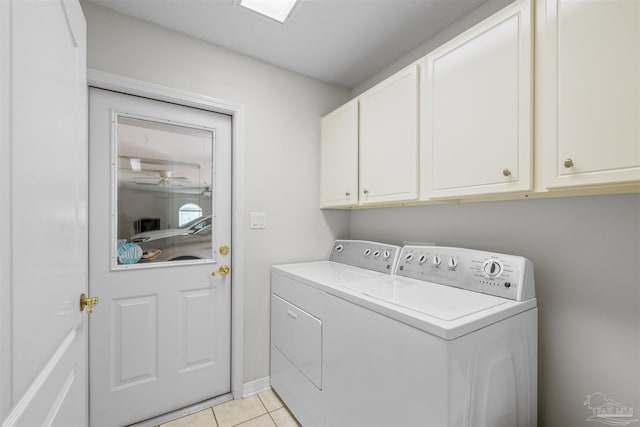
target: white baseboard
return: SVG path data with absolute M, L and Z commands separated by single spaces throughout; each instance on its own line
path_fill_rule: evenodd
M 242 398 L 245 398 L 266 390 L 270 388 L 270 377 L 265 377 L 263 378 L 246 383 L 243 384 L 242 393 Z

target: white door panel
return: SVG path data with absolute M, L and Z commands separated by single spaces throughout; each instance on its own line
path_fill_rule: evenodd
M 90 324 L 90 419 L 94 425 L 123 425 L 141 421 L 230 392 L 230 312 L 231 276 L 211 275 L 223 265 L 231 265 L 231 254 L 221 254 L 218 248 L 231 242 L 231 120 L 229 116 L 128 95 L 92 88 L 90 92 L 90 282 L 91 294 L 100 297 L 102 310 L 96 310 Z M 123 212 L 158 212 L 163 230 L 177 213 L 166 214 L 161 209 L 177 209 L 176 204 L 158 205 L 165 198 L 179 198 L 180 191 L 189 186 L 188 171 L 172 174 L 170 180 L 159 171 L 167 162 L 159 158 L 141 159 L 150 169 L 144 169 L 133 180 L 127 198 L 115 195 L 123 156 L 116 158 L 115 139 L 121 144 L 117 122 L 122 117 L 142 117 L 155 123 L 162 129 L 192 126 L 195 133 L 205 128 L 213 136 L 213 181 L 208 181 L 213 197 L 203 198 L 203 212 L 211 211 L 213 244 L 208 259 L 124 265 L 116 261 L 117 240 L 130 239 L 129 222 L 120 225 L 116 219 Z M 160 147 L 162 135 L 155 133 L 140 143 Z M 152 240 L 163 252 L 162 238 Z M 154 189 L 149 194 L 137 189 Z M 182 139 L 179 147 L 187 147 Z
M 2 51 L 0 74 L 2 78 L 2 167 L 6 181 L 2 187 L 2 231 L 1 278 L 2 341 L 0 390 L 3 425 L 55 425 L 74 426 L 87 424 L 86 334 L 86 314 L 79 311 L 80 294 L 87 291 L 87 172 L 85 22 L 79 3 L 71 1 L 13 1 L 0 3 Z

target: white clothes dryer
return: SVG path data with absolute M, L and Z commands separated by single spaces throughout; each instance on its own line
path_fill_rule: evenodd
M 389 276 L 395 269 L 401 247 L 366 241 L 336 240 L 332 246 L 327 260 L 274 266 L 271 277 L 272 290 L 271 305 L 271 385 L 303 425 L 314 426 L 324 426 L 323 366 L 324 308 L 326 293 L 321 290 L 369 278 Z

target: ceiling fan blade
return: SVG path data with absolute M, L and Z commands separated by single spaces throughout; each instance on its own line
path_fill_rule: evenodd
M 141 162 L 142 170 L 146 170 L 145 165 L 162 166 L 179 166 L 197 169 L 201 168 L 200 164 L 161 159 L 155 159 L 139 157 L 125 156 L 123 155 L 118 158 L 128 160 L 133 158 L 138 160 Z

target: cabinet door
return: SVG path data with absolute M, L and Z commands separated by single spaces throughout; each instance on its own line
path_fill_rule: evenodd
M 368 91 L 360 97 L 360 175 L 360 204 L 367 204 L 413 200 L 417 199 L 417 164 L 418 135 L 417 131 L 418 113 L 418 89 L 417 64 L 412 64 Z
M 640 0 L 581 1 L 573 0 L 549 0 L 540 3 L 540 25 L 543 41 L 538 52 L 542 69 L 540 98 L 543 122 L 541 143 L 545 150 L 547 188 L 628 182 L 640 180 Z
M 321 207 L 334 207 L 349 206 L 357 204 L 358 178 L 358 105 L 357 100 L 353 100 L 321 119 Z
M 530 190 L 532 181 L 532 68 L 531 1 L 517 1 L 423 58 L 421 94 L 421 199 Z

